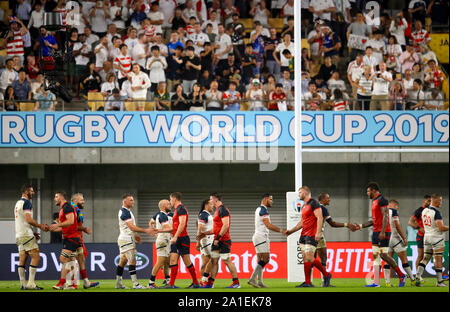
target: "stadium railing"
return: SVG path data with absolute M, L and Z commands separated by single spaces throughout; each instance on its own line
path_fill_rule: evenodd
M 105 111 L 105 104 L 109 101 L 101 100 L 74 100 L 70 103 L 57 99 L 54 111 Z M 1 111 L 6 112 L 8 107 L 12 104 L 16 107 L 15 111 L 21 112 L 40 111 L 46 110 L 37 109 L 37 100 L 30 101 L 20 100 L 0 100 Z M 303 100 L 304 111 L 333 111 L 333 100 Z M 427 110 L 449 110 L 449 99 L 438 99 L 430 100 L 428 99 L 424 101 L 424 106 L 429 106 L 420 109 Z M 407 101 L 403 100 L 401 103 L 401 110 L 394 99 L 386 100 L 363 100 L 378 106 L 379 102 L 389 102 L 390 106 L 390 111 L 396 110 L 403 111 L 409 110 Z M 361 105 L 362 99 L 346 99 L 347 104 L 346 111 L 359 111 L 370 110 L 370 105 L 364 107 Z M 144 101 L 126 99 L 121 101 L 117 100 L 109 102 L 118 103 L 123 102 L 124 111 L 137 111 L 138 104 Z M 240 104 L 240 111 L 250 111 L 252 102 L 263 102 L 266 108 L 270 102 L 274 102 L 266 99 L 260 101 L 244 100 L 232 101 Z M 146 100 L 144 111 L 159 111 L 154 100 Z M 295 102 L 293 99 L 285 101 L 288 107 L 294 107 Z M 203 107 L 205 110 L 209 101 L 203 101 Z M 313 102 L 315 109 L 310 109 L 311 102 Z M 170 100 L 170 108 L 173 106 Z

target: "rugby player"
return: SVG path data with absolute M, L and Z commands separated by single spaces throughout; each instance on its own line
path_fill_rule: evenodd
M 60 255 L 61 269 L 61 277 L 57 285 L 53 286 L 53 289 L 60 290 L 64 289 L 67 274 L 70 269 L 67 265 L 71 260 L 72 254 L 76 252 L 78 248 L 82 247 L 78 231 L 78 225 L 76 219 L 76 214 L 75 210 L 67 201 L 67 194 L 63 191 L 55 193 L 54 201 L 56 205 L 60 207 L 59 218 L 58 223 L 50 225 L 50 230 L 55 232 L 62 231 L 63 237 L 63 248 Z
M 416 273 L 420 263 L 423 259 L 424 255 L 424 241 L 423 243 L 424 235 L 424 230 L 422 220 L 422 213 L 423 209 L 429 207 L 431 200 L 431 195 L 425 195 L 423 201 L 422 206 L 416 209 L 409 219 L 408 224 L 409 225 L 418 231 L 416 235 L 417 249 L 418 253 L 415 264 L 416 268 Z
M 443 254 L 445 250 L 445 232 L 449 231 L 449 226 L 444 225 L 442 216 L 439 210 L 442 203 L 442 196 L 438 194 L 433 194 L 431 197 L 431 202 L 430 206 L 423 209 L 422 214 L 422 218 L 424 229 L 424 257 L 419 266 L 417 273 L 416 286 L 422 286 L 422 275 L 426 266 L 432 257 L 434 258 L 434 265 L 436 273 L 436 278 L 437 280 L 436 287 L 449 287 L 444 282 L 442 275 Z
M 211 250 L 215 235 L 211 234 L 207 235 L 201 239 L 197 239 L 197 241 L 196 248 L 201 254 L 202 264 L 200 270 L 200 275 L 202 276 L 200 284 L 202 287 L 206 286 L 209 277 L 212 264 L 211 262 Z M 198 216 L 197 238 L 203 233 L 211 231 L 213 228 L 213 218 L 211 214 L 213 210 L 213 205 L 211 199 L 205 199 L 202 203 L 200 212 Z
M 83 280 L 83 286 L 85 289 L 98 286 L 100 282 L 90 282 L 87 277 L 87 273 L 85 265 L 85 260 L 88 254 L 83 239 L 83 232 L 89 235 L 93 232 L 91 229 L 83 226 L 84 218 L 83 210 L 85 201 L 82 193 L 77 193 L 71 196 L 71 206 L 75 209 L 78 228 L 79 238 L 80 236 L 81 247 L 79 247 L 75 253 L 72 253 L 72 261 L 67 264 L 70 270 L 69 273 L 72 277 L 71 281 L 71 285 L 66 288 L 71 289 L 77 289 L 76 274 L 76 266 L 75 259 L 77 260 L 79 267 L 80 271 L 80 275 Z
M 268 208 L 272 207 L 273 201 L 273 196 L 268 193 L 263 194 L 260 206 L 255 211 L 255 232 L 252 239 L 257 255 L 257 265 L 248 281 L 248 284 L 257 288 L 267 288 L 268 286 L 263 283 L 263 271 L 265 266 L 270 260 L 270 248 L 269 231 L 272 231 L 282 233 L 282 229 L 279 228 L 271 223 Z
M 200 239 L 207 235 L 214 234 L 214 239 L 211 251 L 211 275 L 208 280 L 208 283 L 202 288 L 214 288 L 214 283 L 218 270 L 219 257 L 227 267 L 232 277 L 232 284 L 225 288 L 241 288 L 239 281 L 236 268 L 234 264 L 231 260 L 231 239 L 230 232 L 231 218 L 229 209 L 224 206 L 221 200 L 221 196 L 217 193 L 212 193 L 209 198 L 216 209 L 213 219 L 213 230 L 202 233 L 199 237 Z
M 329 287 L 332 275 L 324 268 L 319 259 L 315 258 L 315 254 L 318 242 L 322 238 L 323 216 L 321 206 L 315 199 L 311 198 L 311 192 L 308 186 L 304 186 L 299 189 L 299 199 L 305 202 L 301 210 L 302 217 L 298 224 L 293 228 L 285 233 L 287 236 L 301 229 L 302 231 L 299 242 L 301 251 L 303 256 L 304 264 L 305 282 L 295 287 L 314 287 L 311 281 L 311 275 L 312 267 L 314 266 L 324 275 L 323 287 Z
M 372 201 L 372 220 L 365 223 L 357 225 L 357 229 L 367 228 L 368 227 L 373 226 L 372 242 L 372 250 L 374 262 L 374 282 L 369 285 L 365 285 L 365 287 L 380 287 L 380 271 L 382 260 L 383 260 L 391 267 L 392 267 L 399 277 L 399 287 L 403 287 L 405 284 L 406 276 L 402 273 L 395 260 L 389 256 L 389 243 L 391 235 L 391 228 L 389 222 L 389 211 L 388 207 L 389 201 L 381 195 L 379 185 L 375 182 L 370 182 L 367 187 L 366 190 L 368 196 Z
M 328 209 L 325 207 L 330 204 L 331 200 L 328 193 L 323 192 L 319 194 L 318 200 L 322 211 L 323 220 L 327 222 L 331 227 L 336 228 L 340 228 L 345 227 L 352 231 L 356 231 L 356 225 L 347 222 L 343 223 L 334 221 L 330 215 Z M 321 263 L 324 268 L 328 267 L 327 266 L 327 252 L 326 241 L 323 233 L 325 224 L 323 221 L 322 236 L 318 242 L 316 252 L 319 257 Z M 325 287 L 325 284 L 323 282 L 322 287 Z M 333 287 L 331 284 L 327 287 Z M 312 269 L 311 272 L 312 275 Z
M 155 227 L 157 231 L 157 237 L 155 242 L 155 246 L 157 254 L 157 261 L 152 270 L 152 271 L 148 286 L 147 288 L 158 288 L 155 284 L 156 276 L 159 270 L 163 268 L 164 273 L 166 281 L 171 279 L 168 270 L 166 272 L 165 267 L 168 268 L 170 251 L 170 244 L 172 228 L 172 217 L 168 215 L 171 211 L 171 205 L 168 200 L 164 199 L 158 203 L 159 212 L 153 216 L 150 222 L 150 227 Z
M 133 283 L 133 289 L 143 289 L 146 288 L 139 283 L 136 274 L 136 258 L 137 254 L 136 243 L 141 243 L 141 237 L 134 232 L 146 233 L 149 235 L 155 234 L 153 228 L 146 228 L 146 229 L 136 226 L 135 218 L 131 210 L 134 206 L 134 197 L 129 193 L 123 195 L 122 207 L 118 214 L 119 227 L 120 233 L 118 239 L 118 244 L 120 252 L 120 259 L 117 267 L 116 276 L 116 289 L 127 289 L 127 287 L 123 285 L 122 280 L 123 271 L 128 262 L 129 273 Z
M 190 258 L 190 239 L 187 233 L 188 216 L 188 212 L 184 205 L 181 203 L 182 194 L 178 192 L 175 192 L 170 195 L 170 203 L 174 209 L 173 222 L 173 236 L 170 241 L 171 245 L 170 262 L 170 283 L 160 288 L 179 288 L 175 286 L 175 282 L 178 271 L 178 262 L 180 255 L 189 272 L 192 278 L 192 284 L 188 288 L 200 288 L 196 275 L 195 268 Z
M 50 229 L 47 224 L 40 224 L 33 219 L 32 205 L 30 201 L 35 193 L 33 187 L 29 184 L 24 184 L 21 188 L 21 199 L 18 200 L 15 206 L 14 212 L 15 218 L 15 235 L 19 253 L 19 260 L 18 271 L 20 282 L 20 290 L 40 290 L 44 289 L 35 284 L 35 275 L 40 259 L 39 249 L 37 241 L 40 237 L 38 233 L 34 233 L 33 228 L 38 228 L 46 232 Z M 31 257 L 31 261 L 29 267 L 29 278 L 28 283 L 26 283 L 25 272 L 25 265 L 29 257 Z
M 407 247 L 407 237 L 403 231 L 400 223 L 398 214 L 399 204 L 397 200 L 391 199 L 388 206 L 389 210 L 389 218 L 390 226 L 392 231 L 391 238 L 389 244 L 389 249 L 388 254 L 391 258 L 396 253 L 402 262 L 402 266 L 405 271 L 413 284 L 415 278 L 412 273 L 411 268 L 409 264 L 406 251 Z M 384 273 L 386 285 L 387 287 L 391 287 L 390 280 L 390 274 L 391 272 L 389 264 L 385 263 L 384 268 Z

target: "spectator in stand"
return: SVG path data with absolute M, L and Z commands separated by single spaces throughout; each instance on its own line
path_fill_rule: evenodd
M 121 32 L 126 29 L 125 25 L 126 26 L 125 20 L 126 22 L 129 18 L 129 13 L 128 9 L 126 5 L 123 5 L 123 0 L 116 0 L 113 6 L 110 7 L 109 12 L 110 17 L 112 21 L 116 26 L 118 31 Z
M 150 90 L 153 94 L 155 92 L 159 84 L 166 81 L 165 73 L 165 69 L 166 69 L 168 65 L 166 60 L 164 56 L 160 55 L 160 48 L 157 46 L 153 46 L 151 49 L 152 56 L 147 60 L 147 64 L 146 68 L 149 72 L 149 77 L 152 85 Z
M 230 81 L 228 90 L 223 93 L 223 97 L 224 109 L 228 111 L 239 111 L 241 106 L 241 96 L 240 92 L 236 90 L 238 86 L 236 82 L 234 81 Z
M 319 19 L 329 22 L 331 21 L 331 13 L 335 12 L 335 7 L 333 1 L 334 0 L 314 0 L 316 1 L 311 1 L 310 4 L 309 11 L 313 14 L 313 18 L 314 20 Z
M 151 8 L 149 14 L 148 12 L 147 16 L 150 21 L 151 25 L 154 25 L 156 29 L 155 28 L 156 33 L 161 33 L 162 35 L 163 31 L 162 26 L 164 22 L 164 15 L 160 10 L 159 2 L 154 0 L 151 4 Z
M 32 95 L 33 99 L 36 99 L 37 94 L 40 92 L 40 88 L 44 83 L 44 75 L 43 73 L 39 73 L 36 77 L 36 79 L 31 81 L 31 87 Z
M 422 81 L 422 84 L 425 80 L 425 73 L 424 73 L 422 68 L 420 64 L 421 63 L 415 63 L 412 68 L 412 78 L 415 79 L 413 80 L 418 79 Z
M 294 85 L 294 81 L 292 80 L 291 79 L 290 71 L 289 70 L 285 70 L 284 72 L 283 70 L 283 75 L 282 79 L 278 80 L 281 85 L 282 83 L 283 89 L 286 94 L 290 92 L 291 89 Z
M 233 5 L 233 0 L 225 0 L 225 7 L 226 8 L 222 9 L 222 20 L 225 26 L 226 25 L 231 24 L 233 21 L 233 17 L 232 19 L 233 14 L 238 14 L 240 13 L 238 8 L 237 7 Z
M 11 85 L 6 88 L 3 98 L 3 109 L 6 111 L 18 111 L 19 105 L 17 101 L 17 98 L 13 87 Z
M 382 62 L 384 61 L 384 55 L 386 52 L 386 45 L 383 37 L 383 33 L 378 30 L 373 33 L 373 38 L 369 39 L 367 43 L 368 46 L 371 46 L 373 52 L 372 54 L 373 56 L 376 60 L 375 65 L 377 65 Z
M 219 24 L 218 29 L 219 30 L 218 35 L 216 38 L 215 45 L 215 58 L 213 62 L 213 64 L 218 66 L 219 67 L 225 63 L 226 63 L 228 58 L 228 54 L 232 51 L 233 47 L 232 43 L 231 38 L 228 34 L 225 33 L 225 28 L 223 24 Z
M 105 111 L 124 111 L 125 101 L 126 100 L 124 96 L 122 96 L 119 89 L 116 88 L 112 90 L 112 94 L 107 97 L 105 103 L 105 108 L 104 106 Z
M 181 77 L 183 82 L 183 88 L 187 93 L 191 93 L 194 85 L 197 81 L 199 77 L 199 74 L 201 70 L 201 66 L 199 57 L 195 56 L 195 48 L 191 46 L 186 48 L 186 55 L 183 59 L 183 63 L 181 67 L 183 73 Z
M 122 85 L 122 84 L 127 78 L 128 74 L 131 72 L 132 64 L 134 61 L 132 57 L 128 55 L 128 47 L 126 44 L 122 44 L 119 46 L 120 54 L 115 57 L 114 60 L 113 66 L 116 71 L 117 69 L 118 75 L 118 83 L 120 89 Z
M 411 35 L 413 40 L 413 45 L 416 52 L 420 52 L 420 47 L 423 45 L 428 45 L 431 40 L 431 39 L 428 32 L 424 29 L 423 30 L 422 22 L 418 21 L 417 20 L 414 24 L 414 30 Z
M 412 93 L 413 89 L 413 84 L 414 80 L 412 77 L 412 70 L 406 70 L 402 81 L 404 86 L 407 93 L 407 98 L 411 98 L 413 95 Z
M 92 31 L 98 36 L 101 38 L 102 37 L 106 35 L 107 29 L 107 19 L 110 19 L 109 8 L 105 5 L 104 5 L 103 1 L 96 1 L 96 5 L 91 9 L 90 16 L 91 23 L 92 27 Z
M 449 17 L 448 13 L 449 7 L 449 1 L 447 0 L 431 0 L 429 3 L 427 10 L 427 15 L 431 16 L 432 26 L 443 26 L 447 28 L 449 24 Z
M 440 89 L 442 88 L 442 84 L 445 79 L 443 72 L 438 69 L 434 60 L 429 60 L 428 63 L 429 70 L 425 75 L 425 83 L 427 87 L 428 88 L 433 89 Z
M 36 40 L 37 37 L 39 37 L 39 31 L 40 27 L 44 24 L 44 10 L 42 7 L 41 3 L 39 1 L 35 3 L 34 9 L 31 13 L 30 19 L 28 23 L 28 28 L 32 39 Z
M 389 100 L 389 86 L 393 79 L 391 74 L 386 69 L 386 65 L 383 61 L 379 65 L 379 71 L 374 72 L 371 77 L 373 81 L 373 86 L 372 97 L 370 105 L 370 110 L 391 110 L 391 104 Z
M 201 24 L 197 21 L 194 26 L 194 32 L 190 35 L 187 37 L 194 42 L 195 54 L 200 57 L 200 52 L 204 50 L 204 47 L 205 43 L 210 41 L 208 36 L 202 31 Z
M 390 91 L 390 97 L 392 101 L 393 105 L 393 109 L 399 111 L 403 110 L 403 102 L 407 95 L 406 90 L 403 85 L 401 81 L 397 80 L 391 84 Z
M 324 57 L 330 56 L 332 59 L 332 63 L 335 64 L 339 64 L 339 51 L 341 47 L 341 43 L 340 39 L 338 35 L 332 32 L 331 28 L 326 25 L 321 28 L 323 35 L 322 40 L 322 44 L 318 52 L 322 52 Z
M 37 111 L 55 111 L 55 106 L 57 105 L 56 96 L 50 91 L 45 89 L 44 85 L 42 84 L 39 89 L 39 93 L 36 96 L 36 102 L 34 110 Z
M 7 32 L 4 43 L 6 47 L 7 58 L 11 58 L 15 56 L 19 57 L 19 63 L 21 67 L 24 62 L 24 43 L 23 38 L 28 32 L 28 30 L 21 20 L 15 17 L 10 21 L 10 30 Z
M 413 22 L 418 21 L 425 23 L 426 11 L 426 2 L 422 0 L 412 0 L 409 2 L 408 9 L 409 12 L 412 16 Z
M 330 95 L 333 94 L 334 94 L 334 90 L 339 89 L 341 90 L 343 94 L 345 94 L 343 90 L 347 89 L 346 88 L 346 86 L 344 80 L 340 79 L 340 75 L 338 71 L 334 71 L 333 73 L 332 71 L 331 77 L 328 81 L 327 79 L 327 88 L 329 91 Z
M 295 24 L 293 15 L 288 17 L 288 22 L 286 26 L 285 25 L 281 31 L 281 35 L 279 36 L 284 37 L 285 32 L 286 33 L 289 33 L 291 36 L 291 38 L 295 38 L 294 34 Z
M 276 79 L 274 75 L 269 75 L 267 78 L 266 82 L 263 86 L 265 94 L 269 94 L 273 91 L 275 91 L 276 85 L 277 84 Z
M 318 73 L 320 65 L 321 65 L 322 61 L 322 56 L 319 50 L 322 43 L 322 38 L 321 25 L 323 25 L 319 22 L 316 22 L 315 25 L 314 29 L 310 32 L 309 33 L 307 39 L 310 46 L 310 51 L 311 55 L 312 63 L 310 74 L 314 76 Z
M 397 72 L 401 72 L 401 68 L 402 68 L 399 58 L 403 52 L 401 46 L 397 42 L 397 40 L 395 36 L 391 35 L 388 40 L 388 44 L 386 47 L 386 54 L 387 60 L 391 65 L 387 67 L 392 69 Z
M 83 92 L 86 96 L 88 92 L 99 92 L 101 88 L 100 85 L 102 81 L 102 79 L 95 69 L 95 64 L 91 62 L 90 61 L 87 65 L 87 69 L 85 73 L 82 77 L 81 80 L 83 88 L 82 94 Z
M 21 69 L 18 74 L 18 79 L 13 81 L 11 85 L 14 89 L 14 93 L 16 96 L 17 100 L 24 101 L 28 100 L 28 101 L 32 99 L 31 85 L 30 84 L 26 78 L 26 71 L 23 69 Z
M 256 57 L 253 53 L 253 48 L 252 44 L 247 44 L 246 46 L 245 53 L 241 61 L 242 66 L 243 70 L 243 77 L 242 75 L 244 85 L 248 85 L 255 72 L 255 67 L 257 66 L 257 62 Z
M 275 90 L 270 92 L 269 95 L 268 111 L 278 111 L 287 110 L 286 103 L 287 98 L 286 94 L 283 89 L 283 85 L 279 83 L 275 85 Z
M 356 93 L 357 93 L 358 104 L 360 109 L 364 111 L 370 110 L 370 106 L 373 86 L 373 80 L 371 79 L 372 73 L 372 67 L 365 64 L 364 68 L 364 72 L 354 81 L 354 85 L 355 85 L 357 89 Z
M 406 30 L 408 26 L 408 22 L 406 20 L 403 16 L 403 12 L 401 12 L 397 14 L 397 16 L 393 19 L 392 20 L 389 29 L 390 34 L 396 37 L 397 43 L 401 45 L 402 50 L 405 50 L 406 46 L 405 30 Z
M 250 89 L 247 92 L 246 96 L 246 100 L 248 100 L 250 105 L 250 111 L 263 111 L 267 110 L 265 102 L 266 95 L 265 94 L 260 81 L 256 78 L 252 80 Z
M 421 46 L 421 51 L 419 54 L 420 62 L 421 66 L 423 66 L 425 72 L 428 72 L 429 70 L 428 63 L 430 60 L 434 60 L 436 64 L 438 64 L 438 60 L 436 55 L 432 49 L 427 49 L 429 48 L 425 46 Z
M 106 76 L 110 73 L 111 73 L 117 76 L 113 68 L 113 65 L 111 61 L 105 61 L 103 65 L 103 68 L 98 72 L 101 78 L 101 81 L 106 81 Z
M 181 8 L 179 7 L 177 7 L 173 15 L 173 16 L 170 17 L 168 22 L 172 25 L 171 29 L 173 30 L 171 31 L 177 31 L 180 27 L 184 29 L 189 23 L 189 19 L 185 17 Z
M 96 48 L 92 46 L 95 43 L 101 39 L 96 35 L 92 31 L 91 25 L 90 27 L 89 25 L 84 28 L 84 33 L 86 36 L 86 43 L 91 46 L 92 49 Z
M 118 33 L 117 32 L 117 28 L 115 24 L 111 23 L 112 24 L 108 24 L 107 29 L 106 35 L 107 37 L 108 42 L 113 42 L 113 38 L 116 37 L 121 39 L 121 35 Z
M 78 97 L 80 93 L 80 78 L 84 73 L 86 71 L 86 67 L 89 61 L 92 56 L 92 50 L 90 45 L 86 42 L 87 38 L 85 34 L 79 34 L 79 42 L 76 42 L 73 47 L 73 56 L 75 57 L 75 61 L 76 65 L 75 72 L 76 73 L 75 78 L 76 96 Z
M 206 102 L 206 110 L 209 111 L 218 111 L 223 109 L 223 105 L 222 100 L 223 100 L 223 96 L 222 92 L 218 90 L 219 85 L 217 81 L 213 80 L 210 85 L 210 89 L 205 92 Z
M 436 89 L 431 89 L 425 93 L 425 105 L 424 105 L 427 110 L 443 110 L 444 108 L 444 98 L 440 90 Z
M 127 33 L 127 38 L 123 41 L 128 47 L 129 52 L 131 52 L 134 47 L 139 41 L 137 33 L 137 29 L 133 28 L 134 27 L 129 27 L 129 29 Z
M 205 92 L 201 90 L 201 88 L 200 84 L 196 83 L 193 86 L 192 91 L 188 97 L 189 109 L 191 111 L 196 111 L 196 112 L 205 110 L 205 106 L 204 108 L 206 98 L 204 93 Z
M 39 66 L 36 62 L 36 57 L 33 55 L 28 55 L 26 64 L 25 69 L 26 70 L 28 79 L 33 80 L 35 80 L 40 71 Z
M 251 34 L 251 41 L 253 49 L 253 54 L 255 57 L 256 61 L 256 65 L 253 69 L 253 74 L 259 76 L 261 72 L 260 71 L 264 61 L 264 41 L 262 33 L 263 31 L 263 26 L 259 23 L 257 23 L 255 32 Z
M 171 109 L 174 111 L 185 111 L 189 110 L 188 96 L 183 92 L 183 88 L 182 84 L 179 84 L 175 86 L 175 94 L 172 96 L 171 101 Z
M 357 12 L 356 15 L 356 20 L 352 23 L 349 26 L 347 30 L 347 41 L 348 39 L 351 34 L 359 36 L 370 37 L 372 34 L 372 28 L 368 25 L 365 23 L 364 16 L 362 12 Z M 354 48 L 353 47 L 350 55 L 350 59 L 354 59 L 358 53 L 362 53 L 364 51 Z
M 344 98 L 343 92 L 339 89 L 335 89 L 333 92 L 333 96 L 332 98 L 333 100 L 331 105 L 334 112 L 335 111 L 344 111 L 348 110 L 348 105 L 345 99 Z
M 144 111 L 146 103 L 147 91 L 151 86 L 151 82 L 147 74 L 141 71 L 139 65 L 135 63 L 132 68 L 132 72 L 128 75 L 131 77 L 131 82 L 132 98 L 135 102 L 138 111 Z
M 312 61 L 308 54 L 308 49 L 306 48 L 302 48 L 302 52 L 301 57 L 302 57 L 301 64 L 302 71 L 306 71 L 311 72 L 311 67 Z M 291 72 L 291 79 L 293 79 L 293 72 Z
M 282 52 L 286 49 L 287 49 L 292 53 L 290 54 L 294 54 L 294 45 L 291 41 L 291 37 L 289 33 L 286 33 L 283 38 L 282 42 L 278 44 L 274 52 L 273 51 L 273 56 L 275 60 L 280 66 L 280 71 L 282 72 L 287 69 L 289 70 L 289 59 L 288 59 L 284 56 Z M 279 59 L 277 55 L 278 53 L 280 54 L 280 58 Z
M 209 19 L 203 23 L 202 27 L 205 32 L 208 25 L 209 24 L 211 24 L 213 33 L 218 33 L 218 24 L 220 23 L 220 19 L 218 17 L 218 12 L 215 10 L 213 10 L 210 12 Z
M 372 71 L 374 71 L 376 70 L 377 60 L 373 55 L 373 50 L 371 46 L 366 46 L 364 58 L 363 56 L 363 63 L 372 67 Z
M 106 36 L 103 36 L 100 40 L 99 44 L 94 48 L 95 62 L 95 69 L 97 72 L 103 69 L 103 65 L 108 59 L 109 51 L 108 41 Z
M 280 16 L 282 18 L 284 18 L 284 23 L 287 24 L 287 20 L 290 16 L 294 16 L 295 11 L 294 10 L 294 0 L 287 0 L 281 9 Z M 302 7 L 303 9 L 303 6 Z
M 202 90 L 206 92 L 210 87 L 211 83 L 213 80 L 213 78 L 208 70 L 205 70 L 204 72 L 203 70 L 199 79 L 198 82 L 200 85 Z
M 144 6 L 139 2 L 141 1 L 134 1 L 133 6 L 130 10 L 130 16 L 131 26 L 135 27 L 137 30 L 142 29 L 141 23 L 146 19 L 147 19 L 147 15 L 145 11 L 145 6 Z
M 169 55 L 168 61 L 168 65 L 167 78 L 168 85 L 167 87 L 169 92 L 173 92 L 175 86 L 181 83 L 181 79 L 183 62 L 183 54 L 184 50 L 182 46 L 178 46 L 175 48 L 175 52 L 173 55 Z
M 135 62 L 140 65 L 142 69 L 144 69 L 146 64 L 147 59 L 150 55 L 151 53 L 149 50 L 147 53 L 147 38 L 144 33 L 142 33 L 138 35 L 138 40 L 134 47 L 130 49 L 131 53 L 130 54 L 134 61 Z
M 280 77 L 280 66 L 276 61 L 273 55 L 277 45 L 279 44 L 281 40 L 279 39 L 276 28 L 272 27 L 269 30 L 270 36 L 267 38 L 265 38 L 264 48 L 265 56 L 265 64 L 269 71 L 269 73 L 273 75 L 278 78 Z
M 306 104 L 305 110 L 308 111 L 319 111 L 323 100 L 319 93 L 313 93 L 310 101 L 307 101 Z
M 337 67 L 334 63 L 333 65 L 332 59 L 330 56 L 326 56 L 324 59 L 324 64 L 321 65 L 319 72 L 313 79 L 320 79 L 326 82 L 327 81 L 330 79 L 333 73 L 333 72 L 337 71 Z
M 409 102 L 407 104 L 407 108 L 411 110 L 422 110 L 424 107 L 425 101 L 425 94 L 422 89 L 423 89 L 423 83 L 420 79 L 415 79 L 413 85 L 413 90 L 412 97 L 409 98 Z
M 174 31 L 171 34 L 171 38 L 168 44 L 167 43 L 168 52 L 169 56 L 175 54 L 176 47 L 180 46 L 183 50 L 184 48 L 184 47 L 183 43 L 179 40 L 179 36 L 178 32 Z
M 154 93 L 154 98 L 156 106 L 156 110 L 161 111 L 169 111 L 170 109 L 170 103 L 171 99 L 170 94 L 167 90 L 167 85 L 165 81 L 162 81 L 158 83 L 157 88 Z
M 100 91 L 104 97 L 106 97 L 112 94 L 112 92 L 114 89 L 118 89 L 120 87 L 116 79 L 116 77 L 113 73 L 109 73 L 106 77 L 106 81 L 101 84 L 101 91 Z M 125 79 L 127 79 L 126 76 Z
M 213 72 L 213 68 L 212 64 L 214 57 L 214 50 L 213 50 L 211 42 L 206 42 L 204 46 L 204 50 L 200 53 L 200 60 L 201 64 L 202 72 L 207 71 L 211 74 Z
M 405 73 L 406 70 L 411 69 L 414 65 L 420 61 L 418 54 L 414 51 L 414 49 L 412 45 L 407 45 L 406 47 L 406 51 L 401 54 L 399 58 L 399 62 L 401 65 L 402 73 Z
M 269 23 L 268 20 L 270 16 L 271 18 L 271 13 L 267 8 L 267 6 L 266 1 L 260 1 L 260 2 L 256 4 L 253 2 L 250 3 L 251 8 L 249 12 L 249 15 L 253 17 L 253 21 L 255 22 L 257 21 L 261 23 L 264 27 L 269 27 Z

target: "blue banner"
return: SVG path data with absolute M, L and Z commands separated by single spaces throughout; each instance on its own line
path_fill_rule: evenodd
M 295 120 L 293 112 L 204 112 L 200 113 L 182 112 L 59 112 L 52 113 L 43 112 L 0 113 L 0 133 L 1 147 L 160 147 L 183 146 L 263 146 L 267 145 L 288 147 L 294 146 Z M 324 111 L 322 112 L 304 112 L 302 116 L 302 139 L 304 146 L 316 147 L 375 146 L 447 146 L 449 142 L 449 113 L 445 111 L 372 111 L 336 112 Z

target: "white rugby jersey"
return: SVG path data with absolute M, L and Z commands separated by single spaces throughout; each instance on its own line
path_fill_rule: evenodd
M 162 211 L 159 211 L 153 218 L 155 221 L 155 228 L 159 230 L 161 230 L 165 224 L 169 223 L 168 224 L 172 227 L 172 216 Z M 163 238 L 170 239 L 171 236 L 170 233 L 158 233 L 158 238 Z
M 14 209 L 15 219 L 15 236 L 16 238 L 29 236 L 33 236 L 33 230 L 31 225 L 26 222 L 25 214 L 28 213 L 33 217 L 32 205 L 30 201 L 22 197 L 16 204 Z
M 270 216 L 268 211 L 266 207 L 264 205 L 260 205 L 255 211 L 255 234 L 264 235 L 269 235 L 269 230 L 264 223 L 263 220 L 264 219 L 268 218 L 270 221 Z
M 390 208 L 389 211 L 389 221 L 391 229 L 391 238 L 395 236 L 397 237 L 401 237 L 400 236 L 395 226 L 394 222 L 395 220 L 399 221 L 399 218 L 398 211 L 395 209 Z
M 130 229 L 126 223 L 127 221 L 131 220 L 134 225 L 135 225 L 135 218 L 131 210 L 124 207 L 122 207 L 118 214 L 119 228 L 120 232 L 119 236 L 119 240 L 125 240 L 125 241 L 134 239 L 134 232 Z
M 425 236 L 433 236 L 444 237 L 444 233 L 440 231 L 436 223 L 437 219 L 442 221 L 442 217 L 440 211 L 436 208 L 432 206 L 423 209 L 422 214 L 422 220 L 425 232 Z
M 199 214 L 198 218 L 198 222 L 199 226 L 201 223 L 203 226 L 202 233 L 207 232 L 213 229 L 213 218 L 211 214 L 208 211 L 204 210 Z M 207 235 L 206 238 L 209 239 L 214 237 L 214 235 Z

